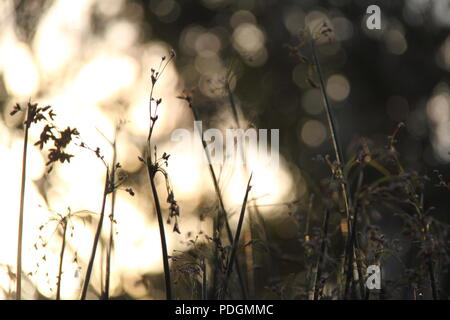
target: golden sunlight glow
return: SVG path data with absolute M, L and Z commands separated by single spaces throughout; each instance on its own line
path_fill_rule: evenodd
M 28 97 L 36 93 L 39 87 L 39 74 L 32 57 L 31 52 L 27 45 L 14 39 L 14 37 L 10 35 L 6 35 L 0 42 L 0 57 L 2 61 L 6 89 L 11 96 Z
M 9 112 L 16 101 L 23 105 L 28 98 L 42 106 L 51 105 L 56 114 L 54 123 L 59 129 L 76 128 L 80 133 L 80 140 L 95 150 L 97 146 L 109 165 L 113 158 L 112 140 L 117 136 L 117 157 L 123 173 L 131 176 L 116 192 L 114 238 L 115 244 L 112 258 L 111 295 L 128 294 L 134 297 L 152 298 L 160 293 L 148 291 L 140 281 L 144 274 L 159 274 L 163 271 L 160 237 L 151 195 L 146 184 L 139 175 L 146 169 L 137 157 L 143 155 L 150 120 L 149 115 L 150 68 L 157 68 L 163 55 L 167 56 L 170 48 L 166 43 L 154 41 L 142 43 L 138 33 L 142 21 L 118 18 L 125 1 L 95 0 L 56 0 L 39 20 L 30 47 L 17 36 L 11 26 L 0 31 L 0 67 L 9 99 L 4 117 L 0 117 L 0 158 L 2 162 L 4 183 L 0 184 L 2 199 L 0 242 L 11 244 L 2 247 L 0 256 L 0 299 L 14 291 L 17 253 L 17 239 L 24 131 L 17 128 L 23 120 L 22 112 L 10 118 Z M 47 149 L 41 150 L 33 144 L 39 139 L 43 123 L 30 126 L 29 135 L 24 220 L 23 259 L 24 299 L 35 299 L 36 292 L 50 299 L 55 299 L 63 229 L 57 220 L 71 212 L 66 239 L 67 243 L 62 270 L 61 295 L 63 299 L 79 298 L 101 209 L 106 167 L 94 153 L 74 144 L 65 150 L 74 156 L 69 163 L 56 163 L 51 173 L 47 173 Z M 167 171 L 181 210 L 180 223 L 181 235 L 171 231 L 173 225 L 166 225 L 169 252 L 185 249 L 186 233 L 212 229 L 210 218 L 199 221 L 197 207 L 205 194 L 215 196 L 208 168 L 203 161 L 204 154 L 198 136 L 189 144 L 179 145 L 170 140 L 171 131 L 180 127 L 192 129 L 193 123 L 191 111 L 185 101 L 176 98 L 184 88 L 174 62 L 166 68 L 154 91 L 154 98 L 163 98 L 158 110 L 158 120 L 153 137 L 157 143 L 159 156 L 164 152 L 171 154 Z M 227 208 L 241 208 L 249 173 L 253 172 L 251 197 L 257 205 L 274 204 L 292 200 L 294 183 L 286 163 L 280 158 L 280 169 L 273 168 L 257 157 L 255 150 L 247 150 L 248 158 L 247 168 L 230 163 L 216 167 Z M 204 78 L 225 68 L 218 52 L 226 45 L 216 31 L 193 26 L 180 39 L 181 49 L 197 56 L 194 66 Z M 256 24 L 255 17 L 247 11 L 238 11 L 230 22 L 234 29 L 233 44 L 241 54 L 252 54 L 253 64 L 265 63 L 268 56 L 265 46 L 265 34 Z M 104 282 L 105 245 L 109 239 L 111 200 L 108 196 L 103 227 L 91 281 L 94 292 L 99 293 Z M 102 15 L 108 26 L 104 32 L 94 33 L 91 18 L 94 13 Z M 325 140 L 323 129 L 314 123 L 305 140 L 317 145 L 317 134 Z M 164 180 L 161 175 L 157 181 L 165 218 L 168 213 Z M 170 0 L 174 8 L 159 7 L 154 10 L 164 18 L 166 14 L 173 15 L 180 5 Z M 123 190 L 133 183 L 139 186 L 133 197 Z M 118 120 L 125 120 L 126 124 L 117 132 Z M 264 214 L 271 212 L 261 207 Z

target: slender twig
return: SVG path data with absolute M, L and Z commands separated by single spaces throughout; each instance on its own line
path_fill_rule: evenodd
M 251 184 L 252 175 L 250 175 L 247 186 L 246 191 L 241 210 L 237 227 L 231 250 L 230 258 L 228 262 L 225 277 L 224 283 L 222 291 L 222 299 L 227 294 L 228 284 L 232 269 L 234 263 L 238 248 L 240 235 L 244 219 L 246 207 L 247 203 L 248 195 L 251 189 L 250 182 Z
M 107 195 L 109 192 L 109 169 L 110 168 L 106 167 L 106 172 L 105 183 L 102 202 L 102 206 L 96 232 L 95 235 L 91 254 L 86 273 L 86 275 L 82 290 L 81 296 L 81 300 L 85 300 L 86 298 L 94 262 L 97 248 L 101 233 L 104 218 Z
M 66 244 L 66 240 L 67 222 L 67 217 L 65 217 L 61 220 L 61 224 L 63 229 L 62 242 L 60 254 L 60 261 L 58 275 L 58 279 L 56 295 L 56 300 L 60 300 L 61 298 L 61 293 L 60 295 L 61 290 L 62 274 L 63 262 Z

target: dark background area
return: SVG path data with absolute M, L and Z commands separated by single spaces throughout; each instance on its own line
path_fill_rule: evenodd
M 321 14 L 334 30 L 334 41 L 319 45 L 319 55 L 325 79 L 335 74 L 344 75 L 351 91 L 341 101 L 331 100 L 338 122 L 338 134 L 344 148 L 344 156 L 348 160 L 355 154 L 361 138 L 365 138 L 369 147 L 374 150 L 384 148 L 399 121 L 407 125 L 399 131 L 397 148 L 401 162 L 408 169 L 431 177 L 425 189 L 425 206 L 436 206 L 434 215 L 443 221 L 450 222 L 449 190 L 435 187 L 438 182 L 433 170 L 438 170 L 446 180 L 450 180 L 449 160 L 450 144 L 445 144 L 450 135 L 450 104 L 449 72 L 450 68 L 450 1 L 411 1 L 313 0 L 299 1 L 253 0 L 239 1 L 225 0 L 181 1 L 163 0 L 145 1 L 127 0 L 118 16 L 138 22 L 139 28 L 139 41 L 144 42 L 162 40 L 176 51 L 176 67 L 183 78 L 186 89 L 191 90 L 202 117 L 212 119 L 220 112 L 227 100 L 226 96 L 208 94 L 221 86 L 220 80 L 195 68 L 198 52 L 191 48 L 186 35 L 189 28 L 197 28 L 214 33 L 222 39 L 218 57 L 227 65 L 231 64 L 236 77 L 234 95 L 243 116 L 258 128 L 280 128 L 280 152 L 287 161 L 301 169 L 309 192 L 301 195 L 302 207 L 293 209 L 293 214 L 303 215 L 310 191 L 318 189 L 330 176 L 329 167 L 317 157 L 333 153 L 325 113 L 304 105 L 310 103 L 320 108 L 322 101 L 319 94 L 308 100 L 304 95 L 312 89 L 306 82 L 306 72 L 297 58 L 289 54 L 288 45 L 297 45 L 300 32 L 312 11 Z M 266 58 L 255 65 L 253 56 L 236 50 L 232 43 L 235 29 L 230 22 L 239 10 L 245 13 L 263 33 Z M 24 41 L 31 41 L 36 23 L 51 1 L 15 1 L 17 14 L 18 32 Z M 274 258 L 272 269 L 267 275 L 268 281 L 260 287 L 280 281 L 290 281 L 290 276 L 296 269 L 295 265 Z M 327 136 L 315 145 L 305 142 L 301 134 L 305 124 L 314 120 L 321 122 Z M 368 30 L 365 25 L 366 8 L 374 3 L 381 8 L 382 30 Z M 378 222 L 388 236 L 394 238 L 401 232 L 401 222 L 394 217 L 384 216 L 381 208 L 382 217 Z M 440 129 L 430 116 L 430 101 L 439 94 L 445 97 L 440 115 L 447 118 Z M 289 255 L 296 255 L 300 246 L 297 240 L 285 241 L 272 234 L 273 247 Z M 93 30 L 101 34 L 107 28 L 101 16 L 93 12 Z M 300 50 L 307 57 L 311 56 L 310 48 L 307 44 Z M 344 29 L 334 28 L 333 22 L 344 21 Z M 311 223 L 320 226 L 322 215 L 317 215 Z M 449 289 L 448 279 L 442 274 L 442 284 Z M 307 133 L 313 137 L 321 134 L 320 130 Z M 203 85 L 209 78 L 213 79 L 210 85 Z M 296 13 L 299 21 L 293 19 L 291 13 Z M 269 292 L 260 297 L 273 297 Z M 447 157 L 442 150 L 448 146 Z M 392 263 L 392 275 L 397 267 Z M 3 103 L 9 102 L 3 95 Z

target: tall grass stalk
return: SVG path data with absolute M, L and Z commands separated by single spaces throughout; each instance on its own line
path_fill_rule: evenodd
M 67 217 L 63 217 L 61 221 L 61 225 L 63 229 L 62 241 L 60 253 L 60 260 L 58 274 L 58 279 L 56 295 L 56 300 L 60 300 L 61 298 L 61 293 L 60 295 L 61 290 L 62 274 L 63 263 L 66 244 L 66 235 L 68 223 Z
M 267 236 L 264 220 L 255 201 L 249 208 L 248 218 L 249 216 L 249 225 L 250 239 L 254 240 L 259 238 L 256 229 L 256 224 L 261 226 L 263 240 L 267 241 L 268 237 Z M 255 295 L 257 290 L 263 287 L 263 274 L 257 271 L 262 269 L 258 267 L 258 258 L 261 258 L 253 246 L 249 246 L 251 257 L 251 267 L 249 277 L 249 284 L 252 283 L 252 294 Z M 233 93 L 232 92 L 230 84 L 231 70 L 232 65 L 231 64 L 225 82 L 225 87 L 228 97 L 230 106 L 235 123 L 238 129 L 241 129 L 238 112 Z M 238 143 L 240 154 L 244 169 L 244 174 L 248 174 L 249 172 L 246 161 L 243 143 Z M 268 267 L 270 273 L 271 265 L 271 259 L 265 259 L 266 266 Z
M 250 175 L 247 186 L 246 191 L 241 209 L 241 210 L 237 227 L 233 242 L 232 243 L 232 247 L 230 257 L 227 265 L 224 283 L 221 293 L 222 299 L 226 296 L 228 288 L 229 279 L 231 274 L 237 251 L 239 245 L 239 241 L 245 214 L 248 197 L 251 187 L 250 182 L 251 184 L 252 175 Z
M 164 273 L 166 293 L 166 300 L 172 300 L 171 283 L 169 261 L 167 245 L 165 234 L 163 216 L 155 182 L 155 176 L 157 171 L 154 165 L 152 165 L 150 156 L 147 157 L 148 164 L 147 166 L 148 170 L 149 178 L 156 211 L 159 229 L 160 235 L 162 253 L 163 261 Z
M 320 63 L 318 57 L 315 45 L 315 41 L 310 33 L 310 40 L 314 62 L 317 72 L 319 80 L 319 84 L 321 93 L 323 100 L 327 118 L 327 121 L 329 128 L 336 160 L 338 167 L 338 172 L 340 180 L 340 186 L 343 200 L 348 221 L 348 226 L 350 231 L 350 200 L 346 185 L 345 184 L 340 175 L 342 175 L 342 168 L 344 159 L 338 138 L 336 120 L 330 103 L 327 94 Z
M 110 285 L 111 263 L 112 250 L 114 245 L 114 217 L 115 209 L 116 193 L 115 182 L 117 158 L 117 147 L 116 143 L 118 138 L 116 136 L 112 144 L 113 152 L 113 159 L 111 173 L 111 185 L 113 188 L 111 198 L 111 212 L 109 216 L 110 220 L 109 241 L 106 255 L 105 286 L 103 294 L 103 299 L 108 300 L 109 298 Z
M 319 61 L 314 39 L 310 31 L 309 33 L 310 41 L 314 63 L 319 79 L 319 85 L 325 108 L 326 114 L 334 151 L 336 159 L 337 167 L 336 177 L 339 181 L 341 195 L 344 203 L 344 208 L 346 213 L 348 234 L 345 247 L 344 258 L 344 265 L 345 267 L 350 256 L 355 257 L 355 247 L 351 242 L 352 226 L 351 222 L 352 218 L 350 211 L 351 201 L 347 187 L 344 180 L 342 167 L 344 163 L 344 159 L 338 138 L 336 118 L 335 117 L 330 103 L 327 94 L 320 63 Z M 354 274 L 349 272 L 347 275 Z
M 175 56 L 174 51 L 171 51 L 168 59 L 164 56 L 161 60 L 158 70 L 152 69 L 151 80 L 151 86 L 149 98 L 149 109 L 150 125 L 147 140 L 147 153 L 146 162 L 148 174 L 158 222 L 161 244 L 165 282 L 166 296 L 166 300 L 172 300 L 171 281 L 168 251 L 164 227 L 164 222 L 163 215 L 157 190 L 156 188 L 155 177 L 158 170 L 156 147 L 155 148 L 154 162 L 152 156 L 151 137 L 158 117 L 157 112 L 158 107 L 161 102 L 161 99 L 155 100 L 153 96 L 154 89 L 157 82 L 167 66 Z M 152 104 L 156 103 L 153 113 Z
M 106 167 L 106 173 L 104 190 L 103 194 L 102 205 L 99 220 L 94 238 L 93 246 L 92 249 L 87 269 L 85 279 L 82 290 L 81 297 L 81 301 L 86 299 L 87 292 L 89 285 L 96 254 L 97 248 L 101 233 L 102 229 L 105 211 L 106 200 L 109 192 L 110 178 L 109 169 L 110 168 Z
M 220 189 L 218 180 L 211 162 L 211 157 L 207 147 L 206 141 L 204 140 L 200 130 L 199 130 L 201 142 L 208 162 L 208 166 L 213 183 L 214 187 L 219 203 L 219 214 L 216 220 L 215 225 L 215 231 L 217 231 L 219 236 L 220 236 L 221 225 L 223 220 L 225 223 L 226 232 L 231 245 L 233 242 L 233 237 L 231 229 L 229 224 L 227 211 L 226 211 L 222 196 Z M 233 257 L 234 262 L 236 265 L 236 270 L 238 277 L 241 293 L 244 300 L 247 300 L 247 295 L 243 276 L 241 267 L 237 257 Z M 199 121 L 199 117 L 196 109 L 193 105 L 190 98 L 186 98 L 187 101 L 192 112 L 195 121 L 198 122 Z
M 30 126 L 34 116 L 34 112 L 29 109 L 33 106 L 29 103 L 26 109 L 26 114 L 25 129 L 23 145 L 22 172 L 20 202 L 19 214 L 18 231 L 17 257 L 16 276 L 16 300 L 21 300 L 21 290 L 22 268 L 22 247 L 23 231 L 24 209 L 25 190 L 26 182 L 26 167 L 27 157 L 28 135 Z

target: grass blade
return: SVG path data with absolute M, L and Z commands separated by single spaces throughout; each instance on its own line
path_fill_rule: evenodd
M 17 261 L 16 280 L 16 300 L 21 300 L 21 289 L 22 267 L 22 249 L 23 229 L 24 207 L 25 192 L 26 176 L 27 148 L 28 142 L 28 134 L 31 123 L 32 117 L 33 117 L 30 111 L 30 103 L 27 108 L 27 112 L 25 126 L 25 131 L 23 148 L 22 171 L 21 189 L 20 198 L 19 218 L 18 231 Z
M 103 295 L 103 299 L 108 300 L 109 298 L 110 281 L 111 267 L 111 259 L 112 251 L 114 244 L 114 217 L 115 209 L 116 191 L 115 187 L 113 191 L 112 189 L 111 203 L 110 226 L 109 237 L 109 241 L 106 256 L 105 286 Z M 113 158 L 111 174 L 111 185 L 115 186 L 116 165 L 117 161 L 117 152 L 116 143 L 117 139 L 115 138 L 112 144 L 113 150 Z
M 233 237 L 229 223 L 228 219 L 228 215 L 226 210 L 224 204 L 219 185 L 217 177 L 213 168 L 210 155 L 207 146 L 206 142 L 203 138 L 202 134 L 200 132 L 200 137 L 205 154 L 207 158 L 208 162 L 209 169 L 214 186 L 215 192 L 219 200 L 220 212 L 217 223 L 217 228 L 220 234 L 221 223 L 222 219 L 225 222 L 226 232 L 230 243 L 233 243 Z M 235 259 L 236 268 L 240 285 L 241 293 L 244 300 L 247 300 L 247 295 L 244 280 L 238 259 Z M 192 104 L 190 99 L 188 99 L 189 107 L 191 108 L 195 122 L 199 121 L 199 117 L 196 108 Z
M 347 265 L 348 260 L 354 260 L 355 254 L 355 247 L 352 241 L 352 217 L 350 213 L 351 201 L 347 187 L 343 179 L 342 168 L 344 161 L 343 155 L 338 138 L 337 129 L 337 123 L 330 103 L 327 94 L 320 63 L 318 57 L 313 36 L 309 33 L 313 58 L 319 80 L 319 86 L 323 100 L 330 132 L 338 169 L 335 174 L 340 182 L 340 189 L 343 201 L 347 219 L 347 225 L 348 233 L 346 241 L 344 257 L 344 266 Z M 352 276 L 353 272 L 347 272 L 347 276 Z M 362 270 L 358 270 L 358 274 L 362 274 Z M 354 268 L 354 262 L 351 267 Z M 358 266 L 355 267 L 359 269 Z
M 233 266 L 233 262 L 236 258 L 237 250 L 239 243 L 240 234 L 241 232 L 245 214 L 248 196 L 251 189 L 250 183 L 252 178 L 251 174 L 248 182 L 246 191 L 241 210 L 237 227 L 234 239 L 232 244 L 232 248 L 226 271 L 224 285 L 222 289 L 222 298 L 224 298 L 227 292 L 229 280 Z
M 67 218 L 63 218 L 61 222 L 63 229 L 62 242 L 60 254 L 60 261 L 58 275 L 58 279 L 56 296 L 56 300 L 60 300 L 61 298 L 60 294 L 61 290 L 62 272 L 63 262 L 66 244 L 67 221 Z
M 160 231 L 161 247 L 163 259 L 164 275 L 165 278 L 166 296 L 167 301 L 172 299 L 171 286 L 171 282 L 169 262 L 167 246 L 164 227 L 164 223 L 163 216 L 157 191 L 155 181 L 156 170 L 154 166 L 151 162 L 151 158 L 152 157 L 148 156 L 147 161 L 147 165 L 150 183 L 156 211 L 157 215 L 159 230 Z
M 91 255 L 89 261 L 85 279 L 82 290 L 81 296 L 81 300 L 85 300 L 86 298 L 94 262 L 97 248 L 101 233 L 104 217 L 106 201 L 107 196 L 108 192 L 109 180 L 109 170 L 107 167 L 106 170 L 105 185 L 104 189 L 102 202 L 102 206 L 99 220 L 94 239 Z

